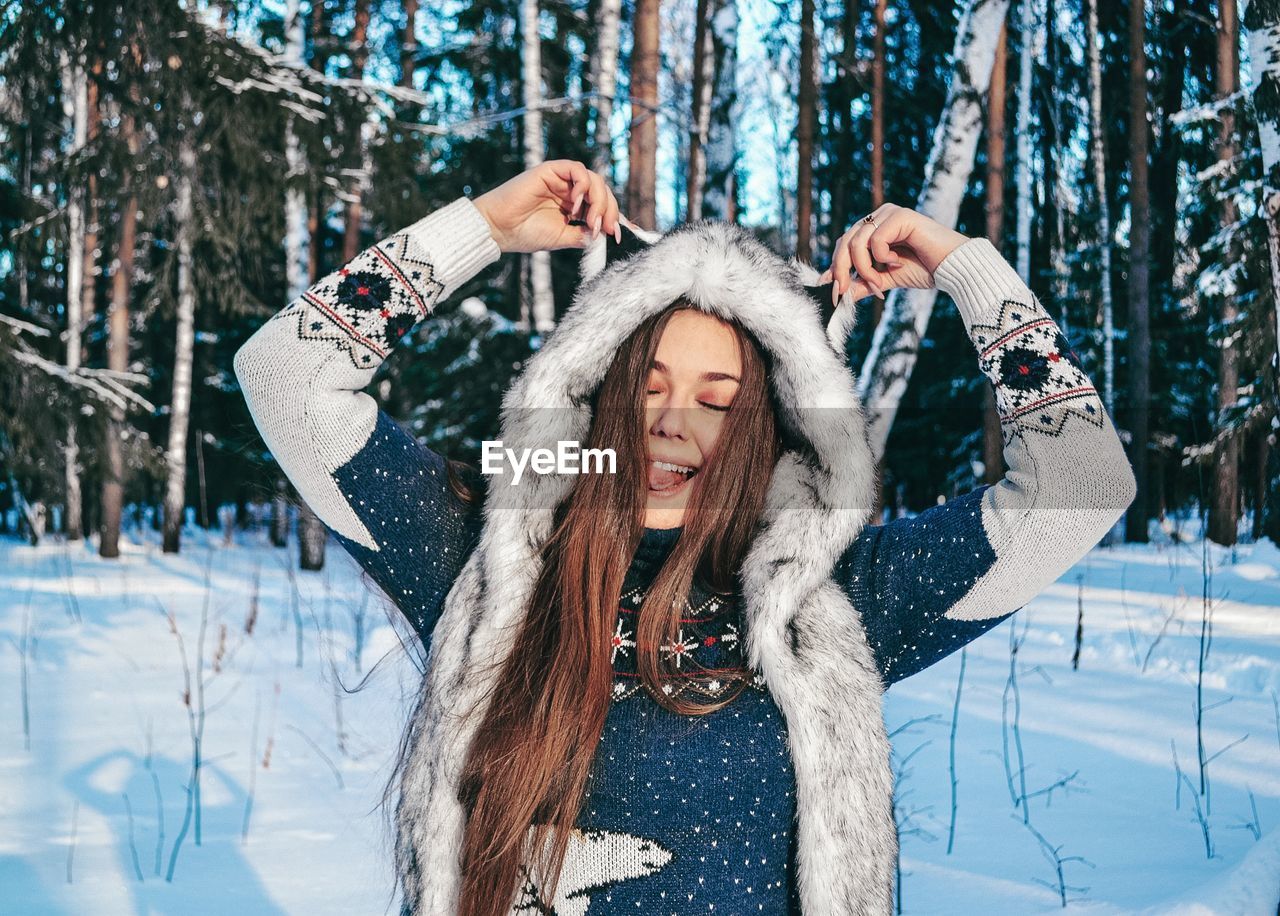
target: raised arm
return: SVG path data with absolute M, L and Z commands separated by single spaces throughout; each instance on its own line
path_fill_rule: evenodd
M 1097 393 L 1060 329 L 990 241 L 974 237 L 952 248 L 932 273 L 935 285 L 954 300 L 978 355 L 978 366 L 994 386 L 1003 433 L 1006 474 L 995 486 L 985 486 L 914 517 L 866 528 L 837 564 L 836 575 L 860 612 L 887 685 L 931 665 L 1008 617 L 1059 577 L 1090 550 L 1125 511 L 1135 495 L 1135 482 L 1121 443 Z
M 363 389 L 402 337 L 448 295 L 500 255 L 486 221 L 471 201 L 462 197 L 360 253 L 271 317 L 235 354 L 234 367 L 251 414 L 268 448 L 297 491 L 336 537 L 425 637 L 475 535 L 476 513 L 453 495 L 446 482 L 444 458 L 421 445 L 389 417 Z
M 447 484 L 445 460 L 410 436 L 363 391 L 396 344 L 442 300 L 506 251 L 535 251 L 584 246 L 594 231 L 619 232 L 617 203 L 601 177 L 577 162 L 557 159 L 525 172 L 474 200 L 460 198 L 375 245 L 317 283 L 266 322 L 236 353 L 234 366 L 253 419 L 279 465 L 319 518 L 401 609 L 427 644 L 444 599 L 478 534 L 481 520 L 478 508 L 461 501 Z

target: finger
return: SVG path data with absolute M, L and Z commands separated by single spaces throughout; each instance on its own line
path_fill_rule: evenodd
M 576 210 L 576 205 L 585 195 L 588 185 L 588 171 L 582 163 L 574 160 L 556 160 L 546 163 L 550 166 L 545 179 L 547 189 L 560 200 L 561 209 L 572 219 Z
M 606 211 L 604 225 L 604 229 L 606 233 L 614 237 L 615 241 L 620 244 L 621 240 L 621 231 L 619 206 L 615 196 L 610 189 L 608 193 L 608 204 Z
M 870 234 L 874 229 L 871 223 L 862 223 L 852 236 L 849 245 L 853 264 L 861 278 L 877 289 L 883 298 L 883 290 L 890 285 L 891 281 L 888 275 L 877 270 L 873 264 L 867 242 Z
M 610 194 L 602 176 L 594 172 L 589 172 L 590 189 L 587 195 L 590 204 L 584 217 L 588 229 L 594 238 L 598 235 L 602 225 Z
M 852 260 L 848 244 L 848 234 L 839 238 L 836 244 L 831 265 L 829 269 L 837 291 L 841 294 L 848 288 L 851 282 L 851 274 Z
M 878 295 L 878 291 L 873 288 L 861 278 L 855 278 L 850 288 L 847 292 L 852 295 L 855 301 L 874 295 Z
M 892 267 L 902 267 L 902 262 L 890 247 L 888 226 L 880 226 L 872 231 L 868 239 L 868 244 L 872 255 L 877 263 L 883 264 Z

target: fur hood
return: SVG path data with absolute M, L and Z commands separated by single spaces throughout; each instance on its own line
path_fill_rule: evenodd
M 760 528 L 741 568 L 746 654 L 786 718 L 796 782 L 797 877 L 805 915 L 890 913 L 897 846 L 888 742 L 881 709 L 882 684 L 858 612 L 830 578 L 835 562 L 859 533 L 872 505 L 875 472 L 861 406 L 842 348 L 853 321 L 853 302 L 846 297 L 835 310 L 813 267 L 775 255 L 740 226 L 698 221 L 661 236 L 625 229 L 621 246 L 601 235 L 583 255 L 583 282 L 560 323 L 505 394 L 501 436 L 506 448 L 555 448 L 558 441 L 585 441 L 590 423 L 590 400 L 621 343 L 643 321 L 683 296 L 711 314 L 739 321 L 769 353 L 771 383 L 786 444 L 770 483 Z M 573 477 L 549 474 L 525 476 L 520 486 L 490 487 L 480 541 L 448 596 L 433 638 L 419 704 L 409 728 L 410 747 L 397 814 L 397 864 L 404 884 L 406 912 L 419 916 L 451 916 L 455 911 L 464 814 L 457 800 L 457 781 L 473 729 L 511 640 L 502 638 L 519 624 L 539 568 L 539 549 L 551 532 L 554 507 L 570 493 Z

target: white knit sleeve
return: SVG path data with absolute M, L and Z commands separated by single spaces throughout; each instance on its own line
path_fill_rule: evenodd
M 470 200 L 462 197 L 360 253 L 347 264 L 322 279 L 270 319 L 234 354 L 234 369 L 256 425 L 278 464 L 320 519 L 337 532 L 374 551 L 380 547 L 348 503 L 332 475 L 368 442 L 378 417 L 377 402 L 362 390 L 398 341 L 448 295 L 501 255 L 486 221 Z
M 982 524 L 995 555 L 995 562 L 945 615 L 954 620 L 977 620 L 1007 613 L 1024 605 L 1088 552 L 1124 513 L 1135 496 L 1135 481 L 1122 445 L 1098 394 L 1060 329 L 1014 270 L 986 238 L 972 238 L 950 253 L 935 272 L 935 284 L 953 298 L 979 356 L 979 366 L 993 384 L 1002 427 L 1007 474 L 981 495 Z

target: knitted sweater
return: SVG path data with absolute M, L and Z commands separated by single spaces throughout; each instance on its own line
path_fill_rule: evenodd
M 1110 420 L 1069 345 L 1022 281 L 987 240 L 978 237 L 953 250 L 934 273 L 937 286 L 953 298 L 978 353 L 978 366 L 995 385 L 1008 470 L 1003 480 L 909 518 L 865 528 L 840 558 L 834 576 L 861 615 L 885 687 L 939 660 L 1013 613 L 1081 557 L 1121 515 L 1133 497 L 1133 478 Z M 409 436 L 362 391 L 400 337 L 450 293 L 501 254 L 471 201 L 461 198 L 360 254 L 275 315 L 236 354 L 235 367 L 253 417 L 274 457 L 319 517 L 408 617 L 427 646 L 446 595 L 476 540 L 481 513 L 456 501 L 445 481 L 443 459 Z M 613 839 L 652 840 L 661 851 L 655 858 L 615 843 L 604 881 L 597 879 L 558 911 L 589 912 L 688 912 L 690 907 L 775 912 L 787 870 L 778 868 L 789 797 L 785 725 L 765 692 L 749 690 L 722 711 L 685 726 L 686 743 L 677 752 L 650 753 L 664 728 L 653 699 L 626 711 L 655 710 L 640 717 L 624 715 L 630 692 L 619 687 L 596 765 L 593 794 L 583 809 L 582 829 L 596 825 Z M 703 777 L 688 789 L 705 802 L 700 822 L 688 822 L 688 796 L 669 791 L 649 801 L 633 787 L 677 783 L 691 773 Z M 717 763 L 710 750 L 725 744 L 717 774 L 726 780 L 773 779 L 767 792 L 752 792 L 745 783 L 712 798 L 706 779 Z M 731 822 L 731 839 L 700 839 Z M 625 600 L 615 638 L 626 646 Z M 748 849 L 770 849 L 758 869 Z M 684 829 L 666 816 L 683 811 Z M 708 743 L 700 754 L 693 735 Z

